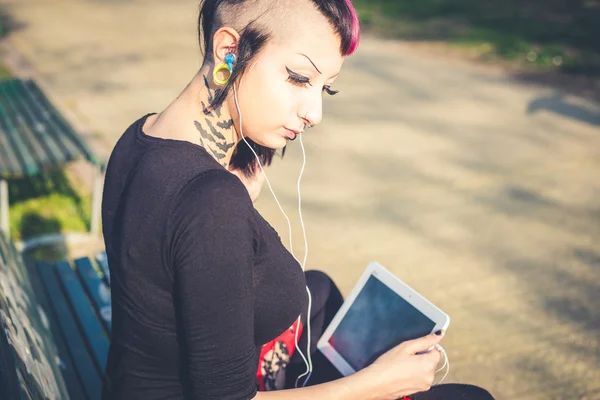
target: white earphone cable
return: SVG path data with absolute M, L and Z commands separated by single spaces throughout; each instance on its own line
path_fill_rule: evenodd
M 446 378 L 448 374 L 450 369 L 450 365 L 448 357 L 445 350 L 441 345 L 437 345 L 436 348 L 441 352 L 444 357 L 444 364 L 437 371 L 436 369 L 436 373 L 441 371 L 442 370 L 447 367 L 445 374 L 439 382 L 431 386 L 436 386 L 441 384 Z
M 303 271 L 305 270 L 308 251 L 308 246 L 305 228 L 301 210 L 301 199 L 300 186 L 301 180 L 306 164 L 306 155 L 302 139 L 302 135 L 300 135 L 300 140 L 303 153 L 303 162 L 297 185 L 298 191 L 298 201 L 299 213 L 305 246 L 305 254 L 302 264 L 297 258 L 293 250 L 292 231 L 291 222 L 284 210 L 275 194 L 267 175 L 257 154 L 247 141 L 243 133 L 242 122 L 242 114 L 239 105 L 236 86 L 233 84 L 234 98 L 239 117 L 239 121 L 240 133 L 244 141 L 248 146 L 256 158 L 259 166 L 264 175 L 268 186 L 281 212 L 285 218 L 288 224 L 288 229 L 290 244 L 290 252 L 295 260 L 300 264 Z M 312 361 L 310 353 L 311 336 L 310 317 L 312 302 L 311 293 L 307 285 L 306 289 L 308 296 L 307 325 L 307 357 L 305 357 L 298 344 L 299 323 L 301 322 L 301 315 L 298 317 L 297 322 L 295 336 L 295 346 L 305 363 L 307 370 L 296 379 L 295 386 L 298 387 L 298 381 L 303 377 L 308 375 L 302 386 L 304 387 L 310 378 L 312 371 Z
M 308 294 L 307 326 L 307 354 L 308 362 L 299 347 L 298 342 L 298 336 L 296 331 L 295 340 L 295 345 L 305 362 L 307 368 L 305 372 L 297 377 L 295 383 L 295 387 L 298 387 L 298 383 L 301 378 L 308 375 L 303 384 L 302 387 L 306 385 L 312 375 L 313 367 L 311 355 L 311 331 L 310 320 L 312 301 L 311 293 L 307 285 L 306 289 Z M 302 214 L 301 203 L 301 191 L 300 187 L 301 179 L 303 175 L 306 163 L 306 154 L 303 142 L 302 135 L 299 136 L 303 155 L 303 162 L 297 185 L 298 193 L 298 204 L 299 216 L 301 224 L 305 246 L 305 252 L 302 265 L 302 269 L 305 270 L 308 252 L 308 245 L 305 227 Z

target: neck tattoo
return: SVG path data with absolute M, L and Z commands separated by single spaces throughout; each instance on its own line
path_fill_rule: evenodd
M 208 92 L 208 96 L 209 106 L 202 102 L 201 103 L 205 117 L 203 121 L 194 120 L 194 125 L 200 134 L 199 138 L 201 146 L 205 148 L 218 162 L 226 168 L 228 167 L 227 156 L 228 152 L 234 147 L 235 143 L 227 140 L 226 135 L 229 130 L 233 127 L 233 119 L 222 119 L 221 106 L 215 108 L 209 107 L 214 98 L 214 90 L 210 88 L 207 78 L 204 75 L 204 82 Z

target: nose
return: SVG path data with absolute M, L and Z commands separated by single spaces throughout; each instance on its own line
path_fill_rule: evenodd
M 305 129 L 308 128 L 313 127 L 320 123 L 322 119 L 322 96 L 318 96 L 318 100 L 313 100 L 299 113 L 299 117 L 305 125 Z

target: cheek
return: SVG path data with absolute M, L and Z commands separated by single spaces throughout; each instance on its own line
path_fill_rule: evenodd
M 285 80 L 280 71 L 277 71 L 264 65 L 257 64 L 246 76 L 240 88 L 240 97 L 244 97 L 242 110 L 244 121 L 244 127 L 250 132 L 266 132 L 281 128 L 283 125 L 287 124 L 294 115 L 294 91 L 295 87 Z

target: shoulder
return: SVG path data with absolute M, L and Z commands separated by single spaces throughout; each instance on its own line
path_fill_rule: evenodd
M 178 196 L 178 200 L 189 198 L 193 198 L 196 200 L 205 200 L 218 199 L 220 204 L 224 201 L 237 201 L 247 204 L 252 204 L 248 193 L 244 186 L 238 177 L 231 173 L 223 169 L 211 169 L 200 173 L 192 177 L 183 187 Z
M 175 198 L 174 207 L 175 217 L 186 218 L 220 219 L 254 219 L 254 206 L 246 189 L 238 177 L 223 169 L 212 169 L 195 175 L 185 183 Z
M 239 179 L 227 171 L 223 169 L 206 171 L 192 178 L 178 193 L 171 212 L 169 216 L 168 231 L 175 249 L 173 254 L 184 254 L 191 249 L 192 253 L 207 250 L 218 253 L 221 246 L 225 244 L 230 245 L 232 241 L 236 243 L 238 248 L 256 249 L 257 241 L 261 234 L 257 224 L 254 207 L 247 191 Z M 229 246 L 227 252 L 232 250 Z

